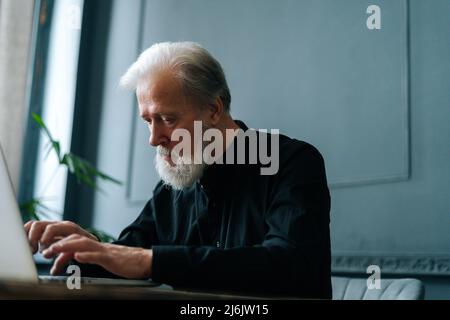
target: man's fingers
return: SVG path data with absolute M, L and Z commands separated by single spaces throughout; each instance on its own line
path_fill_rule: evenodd
M 30 224 L 29 228 L 28 237 L 30 245 L 32 249 L 33 254 L 37 252 L 38 248 L 38 244 L 43 232 L 48 225 L 54 224 L 57 222 L 51 221 L 34 221 Z
M 101 244 L 94 240 L 81 236 L 77 234 L 73 234 L 55 243 L 43 252 L 44 257 L 49 258 L 59 254 L 55 261 L 51 271 L 52 275 L 58 274 L 62 272 L 69 261 L 74 258 L 81 263 L 102 264 L 104 260 L 105 253 Z
M 49 258 L 59 253 L 68 252 L 72 252 L 72 253 L 76 252 L 93 251 L 102 251 L 104 247 L 100 243 L 91 239 L 78 235 L 71 235 L 55 243 L 43 252 L 45 258 Z
M 73 253 L 61 253 L 55 260 L 53 266 L 50 271 L 51 274 L 53 275 L 57 275 L 63 273 L 66 266 L 73 258 L 74 257 Z
M 44 257 L 48 259 L 52 258 L 63 251 L 59 250 L 60 248 L 60 244 L 65 242 L 70 241 L 76 240 L 82 238 L 79 234 L 73 234 L 69 236 L 61 239 L 59 241 L 55 241 L 52 245 L 45 249 L 42 253 Z
M 61 223 L 52 224 L 47 226 L 43 232 L 41 237 L 40 239 L 40 243 L 46 247 L 47 247 L 56 241 L 61 239 L 62 238 L 72 234 L 76 232 L 77 231 L 77 227 L 75 224 L 71 223 L 63 222 L 59 222 Z
M 35 221 L 33 220 L 32 220 L 28 221 L 28 222 L 24 224 L 24 227 L 27 239 L 29 239 L 29 234 L 31 227 Z M 30 242 L 29 245 L 30 243 L 30 248 L 31 248 L 33 252 L 34 249 Z
M 74 256 L 75 260 L 81 263 L 90 264 L 96 264 L 102 266 L 104 265 L 105 257 L 105 253 L 103 252 L 78 252 L 74 254 Z
M 28 221 L 28 222 L 24 224 L 24 228 L 27 236 L 28 238 L 28 234 L 32 224 L 36 221 L 33 220 L 32 220 Z
M 24 226 L 25 231 L 29 240 L 30 246 L 32 249 L 33 254 L 36 253 L 39 248 L 39 245 L 43 245 L 41 249 L 45 249 L 52 244 L 70 235 L 78 234 L 97 241 L 99 240 L 96 237 L 84 230 L 78 225 L 70 221 L 28 221 Z

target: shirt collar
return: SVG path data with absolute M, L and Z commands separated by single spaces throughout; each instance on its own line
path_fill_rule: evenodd
M 238 165 L 236 159 L 236 148 L 234 154 L 235 160 L 233 164 L 227 164 L 225 160 L 226 158 L 226 151 L 222 154 L 223 163 L 214 163 L 206 167 L 202 177 L 198 182 L 206 190 L 208 194 L 217 194 L 219 190 L 227 187 L 232 182 L 238 167 L 243 165 Z M 234 120 L 237 125 L 245 132 L 249 129 L 246 124 L 242 121 L 238 120 Z M 230 148 L 235 148 L 237 136 L 235 136 L 232 143 L 230 145 L 227 150 Z

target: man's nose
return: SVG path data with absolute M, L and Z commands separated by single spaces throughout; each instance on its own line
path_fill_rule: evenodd
M 170 140 L 165 131 L 157 126 L 153 125 L 152 127 L 151 125 L 150 132 L 149 143 L 151 146 L 156 147 L 160 145 L 166 145 Z

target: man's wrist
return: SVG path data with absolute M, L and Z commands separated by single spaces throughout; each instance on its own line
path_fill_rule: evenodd
M 151 278 L 152 273 L 153 255 L 153 250 L 151 249 L 143 249 L 143 278 Z

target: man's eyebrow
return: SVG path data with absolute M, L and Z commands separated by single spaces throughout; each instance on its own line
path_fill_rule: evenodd
M 148 115 L 145 113 L 140 113 L 139 115 L 142 119 L 147 120 L 149 119 Z
M 175 117 L 179 116 L 179 113 L 177 112 L 158 112 L 160 113 L 155 113 L 153 114 L 159 117 L 165 117 L 163 116 L 170 117 Z M 139 115 L 145 120 L 150 119 L 150 118 L 147 113 L 146 113 Z

